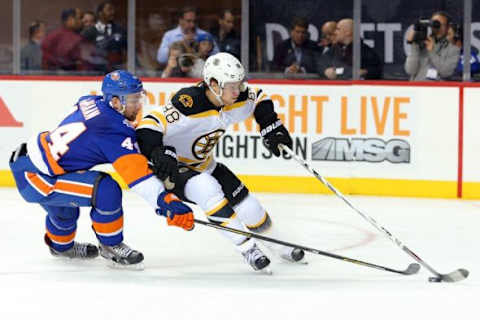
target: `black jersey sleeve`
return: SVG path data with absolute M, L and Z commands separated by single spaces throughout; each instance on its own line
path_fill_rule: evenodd
M 160 132 L 145 128 L 140 129 L 136 130 L 137 143 L 138 143 L 141 153 L 149 160 L 151 160 L 151 154 L 154 148 L 158 146 L 159 147 L 163 147 L 163 134 Z

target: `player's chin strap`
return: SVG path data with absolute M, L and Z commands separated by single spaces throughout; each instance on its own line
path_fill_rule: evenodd
M 112 101 L 110 99 L 109 103 L 110 107 L 118 112 L 123 115 L 124 115 L 125 110 L 126 108 L 126 104 L 124 104 L 121 102 L 120 101 L 121 109 L 119 110 L 112 105 Z
M 221 98 L 221 97 L 223 93 L 223 89 L 220 85 L 219 87 L 220 89 L 220 93 L 218 94 L 212 89 L 210 85 L 208 85 L 208 89 L 213 93 L 217 101 L 218 102 L 222 105 L 224 105 L 225 104 Z

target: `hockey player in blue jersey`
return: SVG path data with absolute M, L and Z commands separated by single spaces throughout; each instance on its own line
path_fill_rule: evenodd
M 63 120 L 55 130 L 34 135 L 28 142 L 20 145 L 13 153 L 10 159 L 10 167 L 21 195 L 28 202 L 38 203 L 47 212 L 45 241 L 54 256 L 73 258 L 95 258 L 99 254 L 110 261 L 112 266 L 122 266 L 135 269 L 143 269 L 143 253 L 132 249 L 123 242 L 123 224 L 122 191 L 117 182 L 106 173 L 88 169 L 99 164 L 110 163 L 131 189 L 148 201 L 159 215 L 167 216 L 167 223 L 190 231 L 194 227 L 192 210 L 171 193 L 166 192 L 163 185 L 152 173 L 148 166 L 147 160 L 138 150 L 135 131 L 129 122 L 134 120 L 141 107 L 144 94 L 142 82 L 127 71 L 119 70 L 106 75 L 102 84 L 103 96 L 84 96 L 79 99 L 68 116 Z M 92 227 L 99 242 L 99 247 L 88 243 L 81 243 L 74 241 L 79 213 L 79 207 L 91 207 L 90 216 L 92 220 Z

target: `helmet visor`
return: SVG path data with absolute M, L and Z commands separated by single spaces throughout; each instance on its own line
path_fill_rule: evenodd
M 145 91 L 141 91 L 141 92 L 126 95 L 125 98 L 126 105 L 129 106 L 145 105 L 146 100 L 146 96 Z
M 244 87 L 244 82 L 242 81 L 238 81 L 236 82 L 228 82 L 224 84 L 224 88 L 222 88 L 226 91 L 233 92 L 241 92 Z

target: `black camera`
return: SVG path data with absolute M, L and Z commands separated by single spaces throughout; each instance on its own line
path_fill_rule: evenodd
M 436 20 L 423 19 L 419 19 L 414 25 L 414 32 L 415 32 L 412 40 L 407 43 L 416 43 L 423 46 L 424 42 L 427 38 L 428 34 L 428 30 L 429 26 L 432 30 L 432 33 L 435 33 L 440 29 L 441 25 L 440 21 Z
M 195 55 L 191 54 L 180 54 L 178 58 L 178 63 L 180 67 L 187 68 L 193 66 L 195 62 Z

